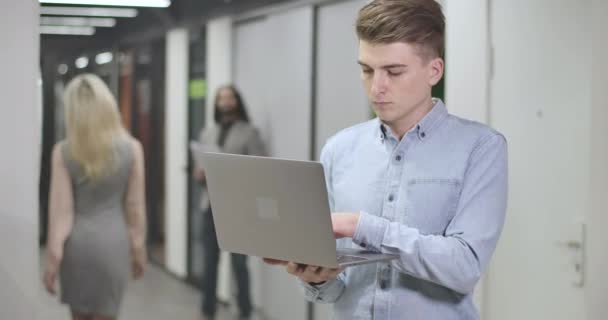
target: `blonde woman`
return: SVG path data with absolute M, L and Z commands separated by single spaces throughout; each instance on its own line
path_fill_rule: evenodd
M 45 287 L 52 294 L 56 294 L 56 279 L 59 274 L 62 302 L 70 307 L 73 320 L 108 320 L 117 318 L 124 291 L 130 275 L 135 279 L 142 276 L 146 262 L 145 237 L 144 166 L 142 146 L 126 132 L 121 123 L 116 101 L 103 81 L 95 75 L 85 74 L 77 77 L 70 82 L 65 90 L 66 120 L 66 140 L 59 143 L 53 148 L 49 217 L 48 260 L 44 278 Z

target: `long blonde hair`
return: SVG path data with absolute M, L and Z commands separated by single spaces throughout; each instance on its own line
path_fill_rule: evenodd
M 68 84 L 64 94 L 65 107 L 67 144 L 70 156 L 83 168 L 85 177 L 91 180 L 95 180 L 103 176 L 113 169 L 115 158 L 115 143 L 118 139 L 126 137 L 127 133 L 123 126 L 118 109 L 116 100 L 104 82 L 94 74 L 84 74 L 76 77 Z

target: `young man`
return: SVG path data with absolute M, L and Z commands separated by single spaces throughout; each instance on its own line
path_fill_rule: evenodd
M 431 97 L 431 89 L 443 76 L 444 18 L 440 5 L 433 0 L 374 0 L 360 10 L 356 28 L 359 39 L 359 62 L 366 91 L 378 118 L 341 131 L 327 142 L 320 157 L 325 169 L 332 211 L 332 222 L 339 246 L 364 249 L 400 255 L 398 259 L 388 263 L 371 264 L 336 270 L 287 263 L 287 271 L 301 279 L 308 299 L 315 302 L 334 303 L 335 319 L 435 319 L 439 320 L 479 318 L 472 299 L 473 291 L 495 248 L 503 225 L 507 196 L 507 150 L 505 138 L 499 133 L 481 124 L 461 119 L 449 114 L 443 102 Z

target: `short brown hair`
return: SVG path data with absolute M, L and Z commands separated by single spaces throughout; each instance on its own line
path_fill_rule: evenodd
M 359 39 L 374 44 L 387 44 L 397 42 L 402 42 L 418 46 L 421 57 L 428 59 L 443 57 L 444 49 L 445 18 L 440 4 L 433 0 L 373 0 L 362 8 L 359 12 L 356 24 L 356 31 Z

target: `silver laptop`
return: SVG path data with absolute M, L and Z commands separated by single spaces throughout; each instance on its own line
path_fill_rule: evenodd
M 219 245 L 222 250 L 248 255 L 295 262 L 303 264 L 334 268 L 390 260 L 397 256 L 356 249 L 336 249 L 336 241 L 333 235 L 328 198 L 322 165 L 318 162 L 286 160 L 273 158 L 236 155 L 216 153 L 204 153 L 202 161 L 205 170 L 210 201 Z

